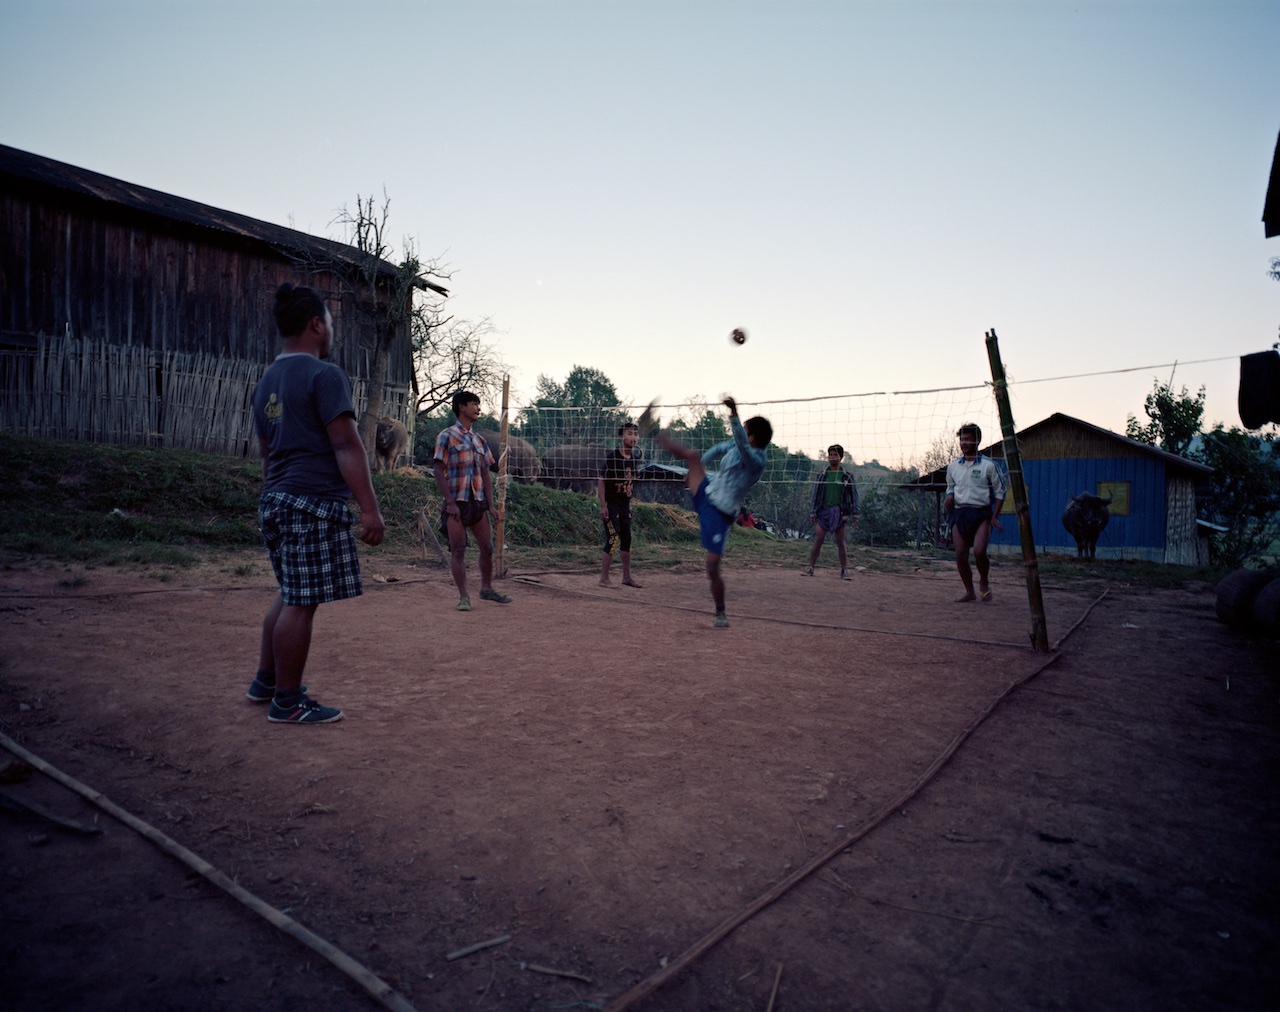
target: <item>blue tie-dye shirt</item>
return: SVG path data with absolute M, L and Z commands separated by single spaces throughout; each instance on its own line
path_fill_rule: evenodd
M 714 445 L 703 454 L 701 459 L 704 467 L 723 457 L 719 470 L 708 474 L 707 499 L 721 512 L 730 517 L 736 517 L 747 494 L 759 479 L 767 463 L 767 449 L 752 448 L 739 418 L 735 415 L 730 417 L 732 439 Z

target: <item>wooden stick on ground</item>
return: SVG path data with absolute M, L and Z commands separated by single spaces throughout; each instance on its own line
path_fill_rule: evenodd
M 511 940 L 512 935 L 505 935 L 473 944 L 449 953 L 446 957 L 446 961 L 453 961 L 476 952 L 503 944 Z
M 4 809 L 33 815 L 62 828 L 87 835 L 94 835 L 102 833 L 101 828 L 61 816 L 32 801 L 21 799 L 0 791 L 0 809 Z
M 765 1012 L 773 1012 L 773 1011 L 783 969 L 783 964 L 779 962 L 767 1008 Z
M 448 566 L 449 560 L 433 528 L 427 518 L 425 509 L 418 512 L 418 519 L 420 539 L 422 546 L 423 558 L 427 559 L 426 542 L 426 537 L 429 536 L 439 555 L 441 563 Z
M 0 733 L 0 744 L 38 770 L 84 797 L 210 881 L 275 926 L 327 960 L 357 983 L 376 1000 L 394 1012 L 415 1012 L 414 1007 L 401 995 L 361 964 L 281 911 L 269 905 L 239 885 L 194 853 L 92 789 L 59 770 Z
M 528 971 L 541 974 L 577 980 L 589 985 L 593 982 L 590 978 L 572 971 L 566 971 L 540 965 L 527 963 L 520 963 L 521 967 Z

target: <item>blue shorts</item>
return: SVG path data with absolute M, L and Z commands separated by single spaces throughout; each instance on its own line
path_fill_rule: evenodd
M 262 494 L 259 510 L 259 523 L 284 604 L 292 606 L 310 606 L 358 596 L 363 592 L 355 538 L 352 530 L 354 518 L 346 502 L 279 492 Z
M 847 525 L 839 506 L 821 508 L 817 513 L 815 522 L 823 531 L 832 532 L 842 529 Z
M 693 497 L 693 504 L 699 517 L 702 547 L 709 553 L 723 555 L 728 534 L 736 518 L 723 513 L 709 501 L 705 493 L 710 479 L 704 477 Z

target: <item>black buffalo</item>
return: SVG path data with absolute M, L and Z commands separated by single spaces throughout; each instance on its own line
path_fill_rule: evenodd
M 1072 535 L 1077 545 L 1078 557 L 1094 558 L 1098 538 L 1109 523 L 1109 507 L 1113 497 L 1109 496 L 1105 499 L 1089 493 L 1081 493 L 1070 500 L 1065 509 L 1062 518 L 1063 524 L 1068 533 Z

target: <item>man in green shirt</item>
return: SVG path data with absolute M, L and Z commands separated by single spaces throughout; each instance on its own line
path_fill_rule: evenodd
M 839 555 L 841 580 L 849 579 L 847 572 L 846 526 L 850 523 L 857 525 L 859 512 L 857 492 L 851 477 L 841 466 L 844 456 L 844 449 L 839 443 L 828 447 L 828 468 L 817 475 L 814 485 L 810 517 L 816 528 L 808 565 L 804 569 L 805 575 L 812 576 L 821 548 L 828 533 L 834 533 Z

